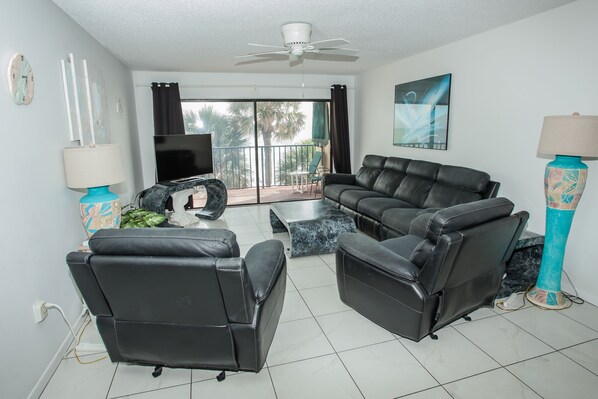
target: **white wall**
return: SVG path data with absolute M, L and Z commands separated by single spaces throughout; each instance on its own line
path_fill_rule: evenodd
M 32 304 L 37 298 L 61 305 L 71 322 L 75 323 L 81 311 L 81 303 L 65 261 L 65 256 L 85 239 L 78 212 L 78 202 L 83 193 L 66 189 L 61 148 L 76 144 L 69 141 L 61 77 L 60 62 L 70 52 L 87 60 L 103 72 L 108 100 L 112 142 L 121 144 L 127 182 L 113 187 L 125 202 L 134 195 L 133 158 L 130 131 L 135 130 L 134 103 L 131 72 L 119 61 L 111 55 L 50 1 L 22 0 L 3 1 L 0 7 L 0 124 L 2 150 L 0 173 L 2 187 L 1 208 L 3 213 L 0 242 L 0 301 L 2 305 L 0 319 L 0 398 L 14 398 L 37 397 L 48 379 L 56 366 L 56 362 L 64 353 L 58 351 L 68 335 L 68 329 L 57 312 L 51 310 L 47 320 L 40 324 L 33 323 Z M 15 105 L 8 93 L 6 70 L 10 58 L 17 52 L 23 53 L 31 63 L 35 79 L 35 97 L 30 105 Z M 113 105 L 117 96 L 124 100 L 125 116 L 118 120 Z
M 155 184 L 155 160 L 153 140 L 154 133 L 152 95 L 150 86 L 152 82 L 178 82 L 182 99 L 195 99 L 199 100 L 214 99 L 228 100 L 245 99 L 330 99 L 330 84 L 345 84 L 349 89 L 347 94 L 348 100 L 349 115 L 353 115 L 354 107 L 354 78 L 350 76 L 318 75 L 231 74 L 227 73 L 195 73 L 138 71 L 133 73 L 139 137 L 139 141 L 143 178 L 143 187 L 148 188 Z M 352 117 L 349 122 L 351 139 L 353 135 L 354 125 Z
M 543 233 L 545 212 L 543 188 L 543 174 L 547 160 L 535 156 L 544 115 L 570 114 L 576 111 L 582 114 L 598 114 L 598 53 L 595 46 L 598 33 L 598 1 L 581 0 L 560 8 L 409 58 L 367 72 L 356 77 L 356 105 L 355 160 L 359 163 L 365 154 L 374 153 L 466 166 L 486 171 L 502 184 L 499 194 L 512 200 L 518 209 L 528 210 L 531 215 L 528 229 Z M 446 73 L 452 73 L 448 152 L 392 147 L 394 85 Z M 598 162 L 589 161 L 589 176 L 584 195 L 578 208 L 569 239 L 564 266 L 583 298 L 598 305 L 598 249 L 594 234 L 598 220 Z

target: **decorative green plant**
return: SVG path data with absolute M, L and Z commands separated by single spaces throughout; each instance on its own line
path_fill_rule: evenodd
M 167 219 L 164 215 L 151 211 L 141 208 L 137 209 L 133 209 L 128 211 L 122 215 L 121 228 L 136 228 L 155 227 L 163 223 Z

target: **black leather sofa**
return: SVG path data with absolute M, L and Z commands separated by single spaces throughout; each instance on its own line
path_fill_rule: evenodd
M 143 365 L 258 372 L 263 366 L 278 324 L 284 301 L 286 280 L 286 260 L 282 243 L 276 240 L 270 240 L 254 245 L 243 259 L 239 255 L 239 248 L 234 233 L 220 229 L 196 229 L 163 228 L 159 229 L 122 229 L 100 230 L 88 240 L 92 253 L 73 252 L 67 255 L 67 262 L 73 277 L 91 313 L 95 315 L 98 329 L 112 361 L 133 363 Z
M 527 212 L 523 211 L 511 215 L 513 204 L 505 198 L 494 198 L 453 206 L 436 212 L 427 225 L 422 235 L 413 234 L 380 242 L 358 233 L 344 233 L 339 238 L 339 247 L 336 253 L 336 276 L 341 300 L 369 319 L 396 334 L 417 341 L 482 306 L 491 305 L 497 293 L 508 260 L 529 216 Z
M 500 184 L 491 180 L 487 173 L 469 168 L 439 164 L 431 162 L 394 157 L 387 157 L 375 155 L 366 155 L 363 160 L 363 165 L 356 174 L 325 174 L 323 181 L 323 195 L 324 201 L 342 210 L 354 218 L 357 227 L 365 233 L 379 240 L 407 235 L 412 223 L 419 226 L 422 231 L 435 211 L 458 204 L 496 197 Z

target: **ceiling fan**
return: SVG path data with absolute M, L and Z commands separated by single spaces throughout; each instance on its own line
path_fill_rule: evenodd
M 297 61 L 305 54 L 321 54 L 323 53 L 343 55 L 343 53 L 355 53 L 359 51 L 355 49 L 343 48 L 338 47 L 350 43 L 350 42 L 342 38 L 322 40 L 313 42 L 310 42 L 312 28 L 311 24 L 302 22 L 282 24 L 282 34 L 284 41 L 284 46 L 279 46 L 251 43 L 247 43 L 251 46 L 272 48 L 277 50 L 247 54 L 234 57 L 237 58 L 288 55 L 290 61 Z

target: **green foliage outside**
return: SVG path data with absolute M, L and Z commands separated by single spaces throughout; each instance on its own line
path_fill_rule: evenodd
M 230 102 L 228 109 L 228 115 L 217 111 L 211 105 L 206 105 L 197 112 L 189 111 L 184 112 L 184 121 L 187 134 L 212 134 L 212 142 L 214 149 L 214 175 L 230 187 L 249 187 L 253 177 L 252 159 L 254 155 L 252 149 L 242 148 L 248 146 L 248 140 L 254 136 L 254 102 Z M 281 183 L 290 184 L 287 172 L 297 170 L 297 163 L 309 163 L 313 151 L 306 151 L 299 153 L 285 154 L 283 163 L 275 170 L 273 163 L 276 156 L 272 147 L 273 143 L 293 140 L 305 125 L 306 115 L 300 110 L 300 102 L 273 102 L 257 102 L 257 133 L 264 145 L 263 156 L 263 186 L 271 186 L 274 180 L 273 172 L 283 177 Z M 225 150 L 215 150 L 219 147 Z

